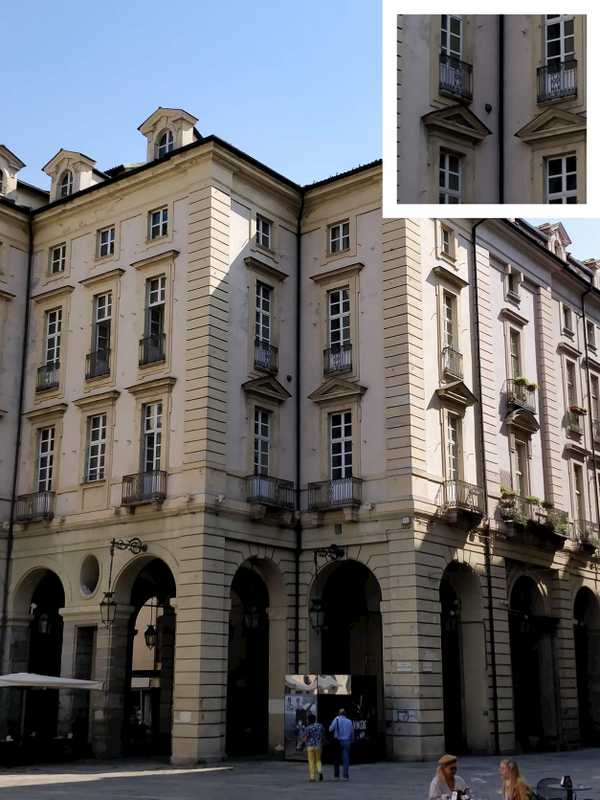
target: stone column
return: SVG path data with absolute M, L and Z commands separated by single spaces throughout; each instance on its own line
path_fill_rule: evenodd
M 170 741 L 172 726 L 173 686 L 176 617 L 175 606 L 176 600 L 174 598 L 169 601 L 170 605 L 164 608 L 164 614 L 157 619 L 158 638 L 160 645 L 160 695 L 159 726 L 161 742 L 164 738 L 168 742 Z
M 556 709 L 561 747 L 574 748 L 579 744 L 580 737 L 579 720 L 573 610 L 572 605 L 572 586 L 568 574 L 563 577 L 556 576 L 553 583 L 554 594 L 553 613 L 559 617 L 559 624 L 553 642 L 553 666 L 556 673 L 556 680 L 558 684 L 557 701 L 559 707 Z
M 284 677 L 287 671 L 288 641 L 288 632 L 287 609 L 283 607 L 270 607 L 268 611 L 269 625 L 269 730 L 268 739 L 270 752 L 278 752 L 284 745 L 284 722 L 283 711 Z
M 16 617 L 12 617 L 7 620 L 5 662 L 3 666 L 3 673 L 23 672 L 28 670 L 31 616 L 24 615 Z M 21 720 L 22 704 L 22 692 L 4 688 L 0 692 L 0 706 L 4 709 L 0 717 L 0 738 L 4 738 L 10 732 L 13 737 L 19 733 Z

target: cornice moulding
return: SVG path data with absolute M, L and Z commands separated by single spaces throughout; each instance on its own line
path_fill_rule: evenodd
M 244 258 L 244 262 L 248 269 L 264 272 L 280 282 L 282 282 L 287 279 L 289 275 L 276 267 L 253 256 L 248 256 Z
M 31 299 L 37 303 L 49 299 L 69 294 L 71 294 L 76 288 L 72 285 L 68 284 L 62 286 L 53 288 L 37 294 L 33 295 Z
M 360 262 L 353 262 L 353 263 L 339 267 L 334 268 L 308 277 L 316 283 L 319 283 L 334 278 L 345 277 L 359 273 L 364 267 L 364 263 Z
M 145 267 L 167 259 L 174 259 L 178 256 L 180 251 L 171 248 L 165 251 L 131 262 L 131 266 L 136 269 L 141 269 Z
M 124 274 L 125 270 L 121 268 L 116 268 L 104 272 L 89 276 L 79 281 L 80 284 L 84 286 L 91 286 L 104 281 L 119 278 Z

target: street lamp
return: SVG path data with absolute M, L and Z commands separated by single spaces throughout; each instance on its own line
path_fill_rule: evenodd
M 111 627 L 114 622 L 116 615 L 117 605 L 113 598 L 113 592 L 106 591 L 100 604 L 101 621 L 103 625 L 108 628 Z
M 325 628 L 325 614 L 322 603 L 321 598 L 313 598 L 309 613 L 311 625 L 318 634 Z
M 257 606 L 253 605 L 245 608 L 242 618 L 242 623 L 244 627 L 248 630 L 255 630 L 259 627 L 260 621 L 260 613 Z
M 111 627 L 116 617 L 117 606 L 112 589 L 114 555 L 116 550 L 124 551 L 128 551 L 134 555 L 138 555 L 147 551 L 147 545 L 138 537 L 134 537 L 128 540 L 112 538 L 110 545 L 110 560 L 108 584 L 108 589 L 104 593 L 103 598 L 100 604 L 101 620 L 103 625 L 107 628 Z
M 324 548 L 317 548 L 314 552 L 315 579 L 319 569 L 319 559 L 323 559 L 327 562 L 335 562 L 344 558 L 346 554 L 344 547 L 334 543 Z M 319 634 L 325 627 L 325 610 L 321 598 L 315 596 L 311 602 L 309 613 L 310 622 L 313 629 Z
M 158 637 L 157 630 L 153 623 L 149 623 L 145 631 L 144 636 L 146 646 L 150 649 L 154 649 L 156 646 Z

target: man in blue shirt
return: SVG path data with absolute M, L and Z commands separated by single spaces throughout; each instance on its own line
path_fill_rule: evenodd
M 349 780 L 349 770 L 350 752 L 351 744 L 354 738 L 354 730 L 352 721 L 346 717 L 346 713 L 344 709 L 340 709 L 338 714 L 329 727 L 329 732 L 333 734 L 336 741 L 334 760 L 334 775 L 335 779 L 339 780 L 340 766 L 340 760 L 343 765 L 343 776 L 344 780 Z

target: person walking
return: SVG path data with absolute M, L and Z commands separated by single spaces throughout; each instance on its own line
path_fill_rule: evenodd
M 349 780 L 349 774 L 350 752 L 352 742 L 354 738 L 354 730 L 352 721 L 347 718 L 345 710 L 341 708 L 329 727 L 329 731 L 333 734 L 336 741 L 334 751 L 334 778 L 339 781 L 340 773 L 340 762 L 342 763 L 344 780 Z
M 499 771 L 502 784 L 502 800 L 527 800 L 531 797 L 532 791 L 521 776 L 517 762 L 511 759 L 505 759 L 500 762 Z
M 467 788 L 465 781 L 457 774 L 457 760 L 456 756 L 445 754 L 438 761 L 438 766 L 435 776 L 430 785 L 428 800 L 443 800 L 444 797 L 450 798 L 453 791 L 465 792 Z
M 304 740 L 306 747 L 309 776 L 309 781 L 314 782 L 318 774 L 318 781 L 323 781 L 321 754 L 325 730 L 322 724 L 317 721 L 315 715 L 310 713 L 307 718 L 307 725 L 304 731 Z

